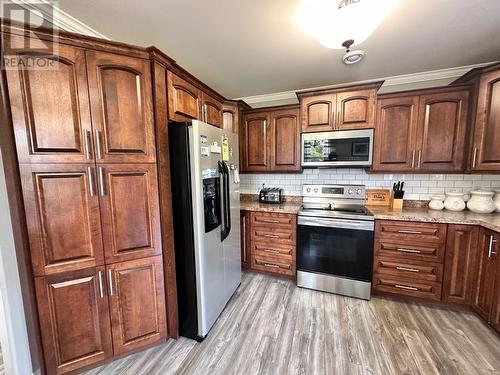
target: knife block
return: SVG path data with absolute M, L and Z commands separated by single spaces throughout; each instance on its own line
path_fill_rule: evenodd
M 403 200 L 402 198 L 400 199 L 394 197 L 394 192 L 391 192 L 390 204 L 393 209 L 402 209 L 403 207 Z

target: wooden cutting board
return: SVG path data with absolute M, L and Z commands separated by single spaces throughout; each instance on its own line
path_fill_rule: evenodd
M 391 189 L 366 189 L 366 196 L 365 205 L 372 206 L 390 206 L 391 198 Z

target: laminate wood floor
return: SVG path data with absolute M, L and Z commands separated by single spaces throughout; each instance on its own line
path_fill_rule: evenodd
M 252 273 L 244 273 L 242 283 L 205 341 L 201 344 L 185 338 L 181 338 L 89 371 L 86 375 L 119 374 L 127 375 L 180 374 L 401 374 L 500 374 L 500 337 L 472 313 L 449 310 L 416 302 L 404 302 L 376 296 L 370 302 L 298 288 L 293 281 Z

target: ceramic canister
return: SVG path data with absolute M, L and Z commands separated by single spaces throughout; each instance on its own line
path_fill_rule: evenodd
M 496 207 L 493 201 L 493 197 L 495 193 L 490 191 L 471 191 L 471 197 L 467 204 L 468 209 L 473 212 L 478 213 L 491 213 L 495 211 Z

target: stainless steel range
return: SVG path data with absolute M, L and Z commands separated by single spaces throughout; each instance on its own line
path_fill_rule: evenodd
M 365 299 L 370 299 L 373 261 L 374 217 L 364 208 L 365 196 L 365 187 L 356 185 L 303 185 L 303 205 L 298 214 L 297 245 L 297 286 Z

